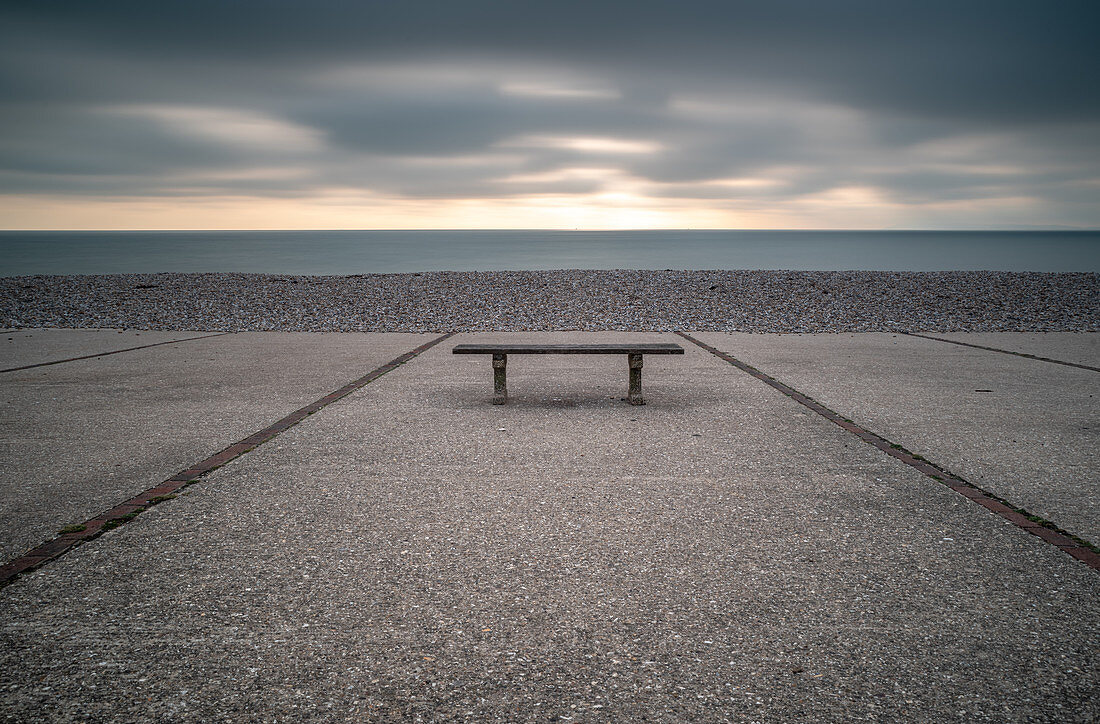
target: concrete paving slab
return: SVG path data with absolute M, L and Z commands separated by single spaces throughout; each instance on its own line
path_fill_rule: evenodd
M 1100 333 L 1043 332 L 1037 333 L 973 333 L 933 332 L 926 335 L 962 342 L 1054 359 L 1066 362 L 1100 368 Z
M 219 470 L 178 497 L 0 591 L 0 714 L 60 719 L 332 721 L 1090 721 L 1099 716 L 1100 576 L 1054 548 L 1013 527 L 698 348 L 646 363 L 646 407 L 625 405 L 625 364 L 613 358 L 543 358 L 515 366 L 510 404 L 493 407 L 488 361 L 451 356 L 450 341 L 589 341 L 572 335 L 462 335 L 447 341 Z
M 767 336 L 742 334 L 699 333 L 698 338 L 762 370 L 860 424 L 978 485 L 1096 544 L 1100 538 L 1100 373 L 919 338 L 885 333 L 864 334 Z
M 380 334 L 240 333 L 0 375 L 0 536 L 0 559 L 7 561 L 56 534 L 63 527 L 76 524 L 160 482 L 175 473 L 422 343 L 429 334 Z M 67 347 L 96 341 L 82 334 Z M 54 337 L 58 347 L 67 345 L 60 334 Z
M 211 335 L 211 332 L 165 332 L 142 330 L 84 329 L 23 329 L 3 333 L 0 337 L 0 370 L 29 365 L 46 363 L 89 355 L 108 353 L 130 348 Z

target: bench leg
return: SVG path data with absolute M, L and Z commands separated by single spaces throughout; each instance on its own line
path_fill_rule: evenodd
M 507 399 L 506 374 L 507 355 L 502 353 L 494 353 L 492 361 L 494 376 L 494 393 L 493 404 L 502 405 L 506 403 Z
M 645 405 L 642 395 L 641 384 L 641 374 L 643 363 L 643 354 L 628 354 L 629 374 L 629 401 L 631 405 Z

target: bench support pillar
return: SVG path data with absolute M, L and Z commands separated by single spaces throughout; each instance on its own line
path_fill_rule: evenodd
M 630 405 L 645 405 L 642 395 L 641 384 L 641 375 L 643 363 L 643 355 L 632 353 L 628 355 L 629 373 L 629 387 L 628 394 Z
M 507 399 L 506 373 L 507 355 L 502 353 L 493 353 L 492 363 L 494 378 L 494 393 L 493 404 L 502 405 L 506 403 Z

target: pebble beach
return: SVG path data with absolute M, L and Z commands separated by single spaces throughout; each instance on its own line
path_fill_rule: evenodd
M 975 332 L 1100 331 L 1100 273 L 720 271 L 559 270 L 496 272 L 439 272 L 337 276 L 297 276 L 227 273 L 185 273 L 0 277 L 0 326 L 6 329 L 39 327 L 140 329 L 144 330 L 368 332 L 675 330 L 800 333 L 902 331 Z

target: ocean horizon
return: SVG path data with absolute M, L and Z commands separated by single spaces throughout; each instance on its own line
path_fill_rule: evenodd
M 956 231 L 652 230 L 606 231 L 499 230 L 312 230 L 258 231 L 229 230 L 225 231 L 0 231 L 0 276 L 191 272 L 230 272 L 299 275 L 571 269 L 714 270 L 1100 272 L 1100 230 L 1002 231 Z

